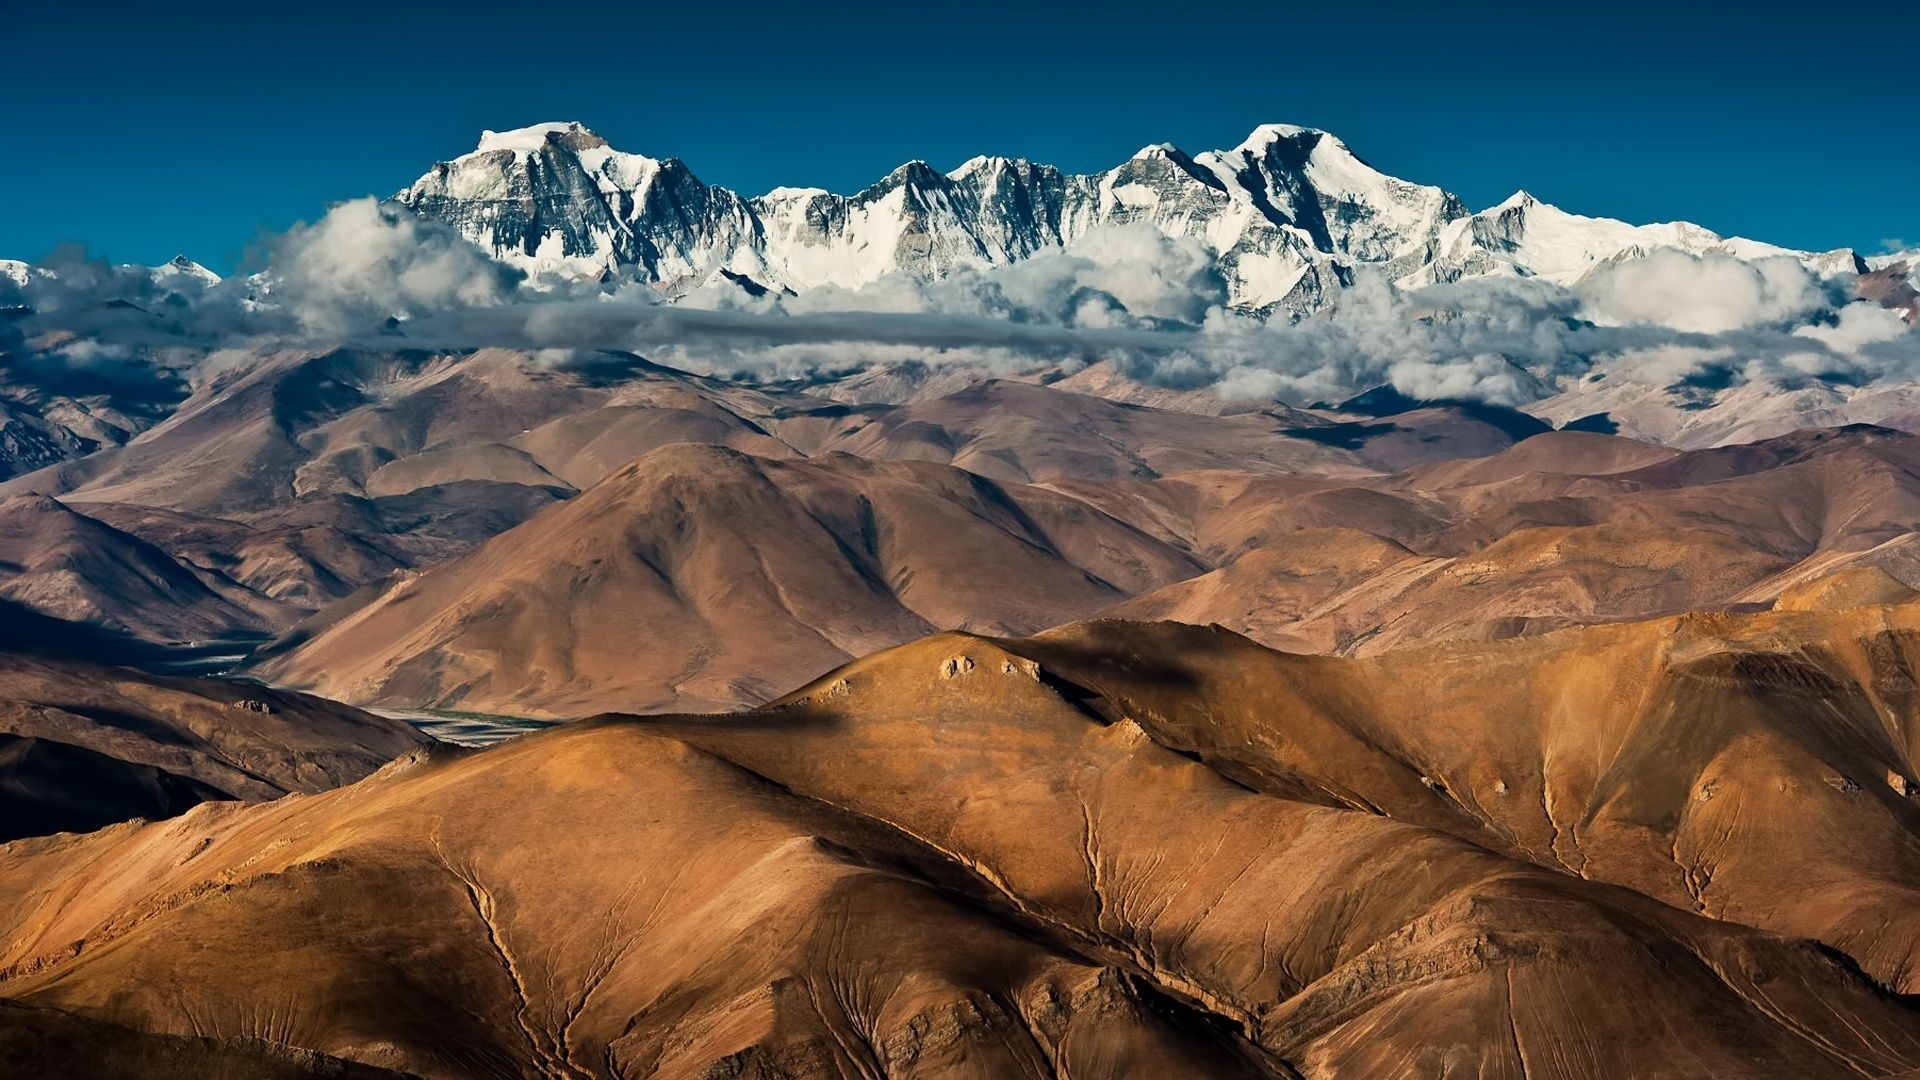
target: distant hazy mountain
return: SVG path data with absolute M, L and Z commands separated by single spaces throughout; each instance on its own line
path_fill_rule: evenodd
M 813 188 L 779 188 L 754 198 L 702 182 L 682 161 L 621 152 L 578 123 L 551 123 L 505 132 L 486 132 L 475 151 L 435 167 L 395 198 L 418 212 L 447 222 L 498 257 L 524 269 L 574 275 L 633 274 L 673 294 L 724 278 L 752 290 L 860 286 L 897 271 L 932 279 L 964 265 L 1005 265 L 1070 242 L 1096 226 L 1144 221 L 1173 236 L 1199 239 L 1217 254 L 1231 305 L 1242 310 L 1296 315 L 1318 309 L 1361 268 L 1376 267 L 1408 286 L 1488 274 L 1535 275 L 1566 283 L 1607 262 L 1661 248 L 1751 258 L 1789 254 L 1821 272 L 1860 272 L 1867 267 L 1853 251 L 1797 252 L 1680 223 L 1641 226 L 1569 214 L 1522 193 L 1478 215 L 1450 192 L 1381 174 L 1329 132 L 1286 125 L 1262 125 L 1237 147 L 1190 155 L 1168 144 L 1147 147 L 1106 173 L 1079 175 L 1020 159 L 977 157 L 944 174 L 917 160 L 848 197 Z

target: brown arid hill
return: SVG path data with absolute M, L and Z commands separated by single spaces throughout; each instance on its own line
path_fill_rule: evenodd
M 28 1007 L 0 1000 L 0 1074 L 15 1080 L 72 1080 L 83 1075 L 88 1080 L 164 1080 L 175 1077 L 197 1080 L 304 1080 L 321 1077 L 343 1080 L 394 1080 L 396 1073 L 254 1039 L 216 1039 L 193 1036 L 154 1035 L 52 1009 Z
M 788 443 L 808 453 L 838 451 L 872 459 L 935 461 L 1000 480 L 1023 483 L 1078 479 L 1101 482 L 1123 479 L 1147 479 L 1195 468 L 1227 466 L 1261 472 L 1366 475 L 1374 472 L 1351 453 L 1282 434 L 1274 418 L 1260 414 L 1215 417 L 1141 407 L 1023 382 L 996 379 L 973 383 L 946 395 L 902 404 L 837 405 L 783 417 L 773 428 Z
M 560 474 L 580 471 L 589 440 L 541 430 L 556 421 L 637 406 L 707 417 L 774 452 L 779 448 L 724 404 L 732 401 L 740 413 L 769 412 L 774 404 L 760 392 L 663 368 L 626 354 L 571 354 L 552 358 L 508 350 L 450 353 L 343 349 L 215 356 L 199 384 L 171 416 L 129 444 L 10 481 L 5 491 L 31 490 L 89 501 L 129 503 L 245 520 L 271 516 L 293 499 L 338 496 L 381 498 L 463 481 L 568 490 Z M 643 437 L 632 437 L 611 469 L 649 446 Z M 723 441 L 714 430 L 700 429 L 708 441 Z
M 1208 388 L 1180 389 L 1139 381 L 1114 362 L 1102 360 L 1079 366 L 993 372 L 1000 379 L 1034 384 L 1111 401 L 1171 411 L 1220 416 L 1267 411 L 1298 425 L 1315 424 L 1314 414 L 1273 401 L 1225 399 Z M 965 390 L 988 376 L 979 368 L 960 364 L 942 365 L 913 360 L 905 360 L 840 376 L 796 381 L 788 385 L 793 389 L 849 404 L 907 404 L 932 400 Z
M 1749 609 L 1770 606 L 1783 592 L 1850 566 L 1875 566 L 1901 581 L 1920 580 L 1920 439 L 1884 428 L 1804 431 L 1761 443 L 1683 453 L 1598 435 L 1562 431 L 1530 438 L 1497 455 L 1424 466 L 1377 481 L 1349 483 L 1214 472 L 1188 474 L 1128 490 L 1066 489 L 1132 521 L 1153 523 L 1161 535 L 1216 565 L 1212 572 L 1118 604 L 1108 613 L 1121 618 L 1216 622 L 1288 650 L 1368 654 L 1423 640 L 1494 638 L 1700 609 Z
M 55 618 L 85 623 L 149 642 L 184 642 L 246 633 L 261 634 L 298 616 L 299 610 L 236 585 L 223 576 L 178 560 L 156 546 L 46 496 L 28 495 L 0 500 L 0 598 Z
M 718 709 L 761 700 L 846 660 L 947 626 L 1021 634 L 1092 613 L 1115 601 L 1202 572 L 1189 556 L 1075 500 L 1044 489 L 994 481 L 941 464 L 868 461 L 842 454 L 785 462 L 716 447 L 686 444 L 662 448 L 613 473 L 594 488 L 468 554 L 330 612 L 257 670 L 267 680 L 350 701 L 559 716 L 609 709 Z
M 219 576 L 257 595 L 311 610 L 353 592 L 357 587 L 432 556 L 457 553 L 461 547 L 435 545 L 430 537 L 417 534 L 399 539 L 370 530 L 351 531 L 326 521 L 261 526 L 128 503 L 81 503 L 80 509 L 98 520 L 144 540 L 178 560 Z
M 730 716 L 601 717 L 480 750 L 412 754 L 350 788 L 252 807 L 210 803 L 176 819 L 0 847 L 0 1032 L 51 1019 L 133 1033 L 84 1047 L 105 1055 L 133 1037 L 163 1040 L 185 1056 L 151 1077 L 200 1076 L 191 1053 L 304 1053 L 424 1077 L 1126 1076 L 1895 1077 L 1920 1067 L 1920 1013 L 1911 1006 L 1915 876 L 1912 731 L 1920 608 L 1866 609 L 1687 618 L 1357 660 L 1279 655 L 1216 628 L 1098 622 L 1017 641 L 944 633 L 851 663 L 761 710 Z
M 772 459 L 693 444 L 668 445 L 470 554 L 330 606 L 288 636 L 257 671 L 262 677 L 358 703 L 562 716 L 603 708 L 704 710 L 752 704 L 844 660 L 943 628 L 1021 634 L 1098 613 L 1133 619 L 1218 623 L 1287 651 L 1367 655 L 1422 641 L 1496 639 L 1695 610 L 1755 610 L 1842 569 L 1873 566 L 1899 581 L 1920 583 L 1920 439 L 1881 428 L 1801 433 L 1747 446 L 1686 453 L 1575 431 L 1537 435 L 1489 457 L 1424 465 L 1393 475 L 1335 479 L 1209 468 L 1151 480 L 1064 481 L 1035 486 L 993 481 L 946 466 L 822 453 L 811 459 Z
M 1210 407 L 1187 392 L 1145 386 L 1108 364 L 987 379 L 978 370 L 919 365 L 814 381 L 755 385 L 668 369 L 629 354 L 346 349 L 227 355 L 206 367 L 177 411 L 125 444 L 0 484 L 23 495 L 0 508 L 0 597 L 154 642 L 290 635 L 289 644 L 326 641 L 326 663 L 280 658 L 267 670 L 357 701 L 561 714 L 607 707 L 701 709 L 752 704 L 837 662 L 941 628 L 1023 633 L 1103 611 L 1117 617 L 1217 622 L 1284 649 L 1363 655 L 1419 641 L 1498 638 L 1690 610 L 1766 608 L 1786 591 L 1852 565 L 1874 565 L 1906 584 L 1920 583 L 1920 437 L 1869 427 L 1802 431 L 1747 445 L 1688 452 L 1589 432 L 1553 431 L 1511 409 L 1413 400 L 1379 389 L 1327 408 Z M 876 463 L 897 493 L 928 478 L 920 498 L 896 497 L 892 529 L 932 538 L 945 571 L 898 604 L 894 571 L 861 554 L 860 526 L 820 525 L 796 508 L 777 533 L 753 522 L 756 503 L 703 498 L 687 505 L 700 536 L 809 559 L 782 584 L 805 593 L 797 618 L 768 587 L 723 587 L 718 559 L 688 558 L 694 578 L 647 569 L 627 552 L 600 552 L 630 577 L 573 565 L 534 572 L 549 548 L 582 548 L 556 525 L 586 520 L 570 503 L 614 501 L 595 486 L 619 476 L 627 504 L 657 495 L 624 470 L 659 453 L 683 458 L 710 446 L 763 472 L 845 472 L 854 458 Z M 1055 509 L 1038 546 L 1019 524 L 1011 548 L 994 513 L 949 515 L 952 472 L 948 464 Z M 431 583 L 433 618 L 404 618 L 393 604 Z M 1160 570 L 1129 575 L 1108 571 L 1150 547 Z M 988 545 L 964 565 L 952 556 L 978 531 Z M 1101 524 L 1082 540 L 1070 514 Z M 584 523 L 591 538 L 619 514 Z M 519 527 L 505 548 L 477 549 Z
M 1107 613 L 1122 618 L 1224 624 L 1274 647 L 1294 651 L 1370 655 L 1413 642 L 1515 637 L 1597 622 L 1644 618 L 1689 609 L 1766 606 L 1739 600 L 1761 584 L 1793 569 L 1794 562 L 1712 529 L 1604 525 L 1523 528 L 1483 548 L 1455 557 L 1422 556 L 1388 541 L 1349 529 L 1306 530 L 1208 573 L 1117 605 Z
M 1145 480 L 1189 471 L 1222 468 L 1251 473 L 1351 478 L 1375 475 L 1421 462 L 1496 452 L 1548 427 L 1511 409 L 1411 404 L 1392 416 L 1316 415 L 1280 406 L 1216 415 L 1200 413 L 1186 402 L 1168 401 L 1157 407 L 1070 391 L 1070 379 L 1053 385 L 990 378 L 940 396 L 899 404 L 842 405 L 786 415 L 768 426 L 787 443 L 807 453 L 836 450 L 871 458 L 941 461 L 998 479 L 1022 482 Z
M 87 348 L 62 331 L 36 337 L 27 350 L 18 349 L 9 324 L 22 309 L 0 305 L 0 481 L 126 442 L 166 417 L 188 392 L 183 380 L 165 365 L 74 363 L 65 348 Z M 149 316 L 129 311 L 132 320 L 121 327 L 140 337 Z M 115 314 L 96 310 L 94 314 L 115 319 Z M 43 348 L 51 354 L 32 355 Z
M 1512 437 L 1474 423 L 1463 442 L 1451 420 L 1433 433 L 1354 434 L 1333 420 L 1271 404 L 1230 416 L 1199 415 L 1193 393 L 1162 392 L 1093 368 L 1040 385 L 1055 373 L 1027 372 L 1028 382 L 992 380 L 975 368 L 928 370 L 901 380 L 870 373 L 834 380 L 762 386 L 673 370 L 625 353 L 359 349 L 222 352 L 197 369 L 192 387 L 159 422 L 81 457 L 63 450 L 49 466 L 0 483 L 0 496 L 52 497 L 143 543 L 222 595 L 237 609 L 197 620 L 192 636 L 213 637 L 285 630 L 301 617 L 383 579 L 460 555 L 658 448 L 689 444 L 721 446 L 777 461 L 851 450 L 869 458 L 955 462 L 1002 481 L 1150 476 L 1202 466 L 1251 472 L 1366 477 L 1380 471 L 1367 448 L 1377 439 L 1413 438 L 1431 455 L 1484 452 L 1509 444 Z M 144 637 L 169 632 L 174 613 L 134 592 L 120 623 Z M 1148 398 L 1174 408 L 1156 408 L 1070 391 L 1068 383 L 1096 392 Z M 51 595 L 40 610 L 63 617 L 82 612 Z M 848 387 L 876 398 L 853 405 L 834 396 Z M 1321 427 L 1342 427 L 1337 446 L 1315 436 Z
M 1846 953 L 1875 979 L 1907 995 L 1920 989 L 1920 788 L 1915 769 L 1920 756 L 1920 604 L 1808 612 L 1700 615 L 1564 631 L 1526 640 L 1422 646 L 1359 659 L 1278 654 L 1218 628 L 1108 622 L 1061 628 L 1017 647 L 1082 690 L 1102 716 L 1128 716 L 1160 740 L 1261 791 L 1373 812 L 1448 833 L 1525 862 L 1628 888 L 1682 909 L 1823 942 Z
M 192 392 L 169 416 L 134 439 L 0 484 L 0 494 L 51 495 L 123 528 L 173 558 L 229 580 L 234 589 L 281 608 L 274 629 L 397 569 L 415 568 L 458 555 L 658 445 L 691 441 L 736 445 L 771 456 L 796 456 L 742 415 L 768 415 L 776 401 L 752 389 L 662 368 L 625 353 L 545 356 L 502 350 L 449 354 L 418 350 L 288 351 L 258 354 L 235 351 L 209 360 Z
M 1459 555 L 1523 528 L 1618 523 L 1676 524 L 1746 534 L 1756 546 L 1789 554 L 1837 547 L 1865 548 L 1911 531 L 1920 520 L 1920 438 L 1888 429 L 1857 426 L 1803 431 L 1758 443 L 1682 453 L 1614 437 L 1563 431 L 1535 435 L 1497 454 L 1421 466 L 1388 476 L 1352 478 L 1270 475 L 1227 469 L 1195 470 L 1148 483 L 1061 483 L 1054 485 L 1126 519 L 1153 526 L 1205 557 L 1223 562 L 1309 527 L 1353 527 L 1432 555 Z
M 1781 593 L 1774 606 L 1776 610 L 1789 611 L 1839 610 L 1856 607 L 1904 604 L 1916 598 L 1920 594 L 1878 564 L 1853 565 L 1829 574 L 1797 583 Z
M 315 792 L 360 780 L 388 761 L 430 741 L 407 724 L 306 695 L 214 679 L 157 676 L 58 654 L 11 648 L 0 653 L 0 842 L 45 833 L 85 831 L 135 817 L 168 818 L 206 800 L 266 800 L 292 792 Z
M 221 354 L 209 361 L 191 394 L 164 420 L 132 441 L 0 483 L 0 493 L 44 493 L 79 502 L 130 504 L 260 524 L 275 522 L 291 500 L 354 498 L 378 501 L 457 484 L 517 487 L 561 493 L 584 489 L 644 453 L 671 443 L 710 443 L 778 459 L 841 449 L 870 457 L 947 461 L 1007 480 L 1159 474 L 1207 465 L 1270 471 L 1363 475 L 1379 471 L 1366 448 L 1391 430 L 1425 445 L 1422 458 L 1489 452 L 1513 443 L 1515 435 L 1443 407 L 1417 412 L 1327 441 L 1314 436 L 1317 428 L 1341 423 L 1274 403 L 1224 416 L 1201 415 L 1195 394 L 1161 391 L 1091 368 L 1049 386 L 1036 381 L 993 379 L 978 369 L 924 370 L 915 378 L 878 370 L 835 382 L 760 385 L 694 375 L 623 353 L 342 349 Z M 1170 407 L 1134 403 L 1138 396 Z

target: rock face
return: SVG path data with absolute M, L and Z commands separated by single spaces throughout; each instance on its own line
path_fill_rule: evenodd
M 1283 656 L 1216 629 L 1096 622 L 1021 641 L 945 633 L 852 663 L 762 710 L 725 717 L 600 717 L 474 752 L 436 749 L 342 790 L 258 806 L 208 805 L 175 820 L 0 847 L 0 996 L 0 1031 L 56 1018 L 211 1055 L 243 1040 L 322 1075 L 340 1061 L 427 1077 L 960 1076 L 1895 1076 L 1920 1067 L 1920 1015 L 1892 994 L 1915 990 L 1915 804 L 1877 776 L 1912 776 L 1912 681 L 1920 608 L 1679 619 L 1494 645 L 1408 651 L 1378 662 Z
M 1901 312 L 1908 323 L 1920 325 L 1920 251 L 1910 251 L 1891 256 L 1876 257 L 1866 260 L 1870 269 L 1857 280 L 1856 293 L 1862 298 Z
M 933 279 L 966 266 L 1001 266 L 1067 245 L 1102 226 L 1138 223 L 1204 244 L 1216 257 L 1229 304 L 1240 310 L 1292 317 L 1323 308 L 1363 268 L 1415 285 L 1486 273 L 1542 275 L 1565 282 L 1606 261 L 1663 247 L 1748 258 L 1787 253 L 1827 273 L 1864 270 L 1851 252 L 1796 253 L 1683 224 L 1640 227 L 1570 215 L 1521 195 L 1478 216 L 1442 189 L 1379 173 L 1328 132 L 1288 125 L 1262 125 L 1237 147 L 1191 155 L 1169 145 L 1150 146 L 1106 173 L 1076 175 L 1020 159 L 977 157 L 944 174 L 916 160 L 854 195 L 783 187 L 753 199 L 700 181 L 683 162 L 620 152 L 576 122 L 486 133 L 475 151 L 435 167 L 394 199 L 424 215 L 444 221 L 503 260 L 529 270 L 578 276 L 633 275 L 672 294 L 726 278 L 758 290 L 862 286 L 893 272 Z

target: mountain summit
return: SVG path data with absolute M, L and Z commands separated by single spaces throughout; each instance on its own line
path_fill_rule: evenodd
M 1523 194 L 1477 215 L 1448 191 L 1380 173 L 1327 131 L 1284 124 L 1261 125 L 1235 148 L 1190 155 L 1169 144 L 1155 144 L 1102 174 L 1074 174 L 1023 159 L 977 156 L 944 175 L 924 162 L 910 162 L 852 196 L 785 186 L 753 198 L 701 181 L 682 161 L 622 152 L 578 122 L 555 122 L 483 135 L 475 151 L 435 167 L 394 198 L 417 212 L 446 222 L 502 260 L 535 273 L 637 277 L 672 296 L 723 277 L 796 292 L 822 286 L 859 287 L 896 271 L 933 279 L 963 267 L 1005 265 L 1069 243 L 1100 225 L 1145 223 L 1168 235 L 1199 240 L 1216 253 L 1232 307 L 1251 313 L 1295 317 L 1323 308 L 1360 268 L 1376 268 L 1403 285 L 1416 286 L 1487 274 L 1512 274 L 1570 281 L 1611 260 L 1660 247 L 1746 258 L 1793 256 L 1823 274 L 1863 269 L 1853 251 L 1808 253 L 1732 238 L 1686 223 L 1641 226 L 1566 213 Z

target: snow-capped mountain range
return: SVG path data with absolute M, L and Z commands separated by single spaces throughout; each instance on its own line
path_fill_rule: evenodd
M 1478 275 L 1530 275 L 1570 284 L 1605 263 L 1665 248 L 1748 259 L 1789 255 L 1821 273 L 1862 273 L 1867 264 L 1851 250 L 1801 252 L 1715 233 L 1690 223 L 1641 225 L 1571 214 L 1522 193 L 1478 214 L 1446 190 L 1381 174 L 1328 132 L 1287 125 L 1263 125 L 1235 148 L 1190 155 L 1168 144 L 1149 146 L 1107 172 L 1079 175 L 1020 159 L 978 156 L 946 174 L 914 160 L 852 196 L 811 188 L 780 188 L 753 198 L 702 181 L 682 162 L 617 151 L 580 123 L 552 123 L 484 135 L 475 151 L 436 166 L 393 199 L 421 214 L 446 222 L 502 260 L 535 274 L 638 277 L 671 296 L 723 279 L 752 290 L 863 286 L 894 272 L 937 278 L 960 266 L 1004 265 L 1065 244 L 1102 225 L 1145 222 L 1172 236 L 1198 239 L 1216 253 L 1231 304 L 1242 311 L 1296 317 L 1322 308 L 1363 267 L 1379 268 L 1403 286 L 1418 286 Z
M 167 262 L 156 266 L 141 266 L 134 264 L 125 264 L 128 269 L 144 270 L 157 285 L 190 279 L 208 287 L 222 281 L 219 275 L 184 255 L 178 255 Z M 25 286 L 36 274 L 56 277 L 56 272 L 47 268 L 12 259 L 0 259 L 0 278 Z

